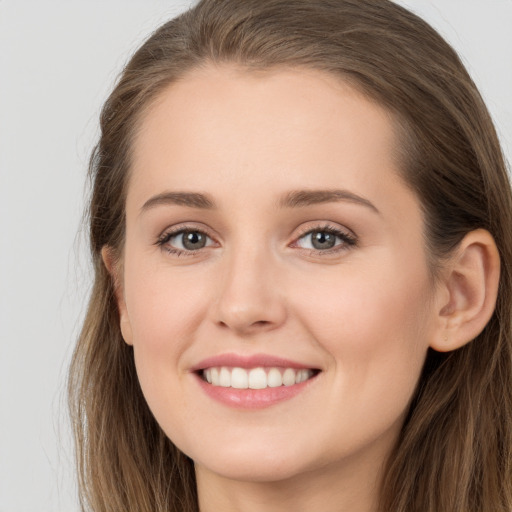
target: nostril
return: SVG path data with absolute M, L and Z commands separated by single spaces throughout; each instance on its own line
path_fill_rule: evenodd
M 255 326 L 259 326 L 264 327 L 272 324 L 272 322 L 271 321 L 263 320 L 258 320 L 260 321 L 246 322 L 249 327 Z M 230 327 L 230 323 L 225 321 L 220 320 L 222 321 L 219 321 L 219 325 L 222 327 Z
M 215 306 L 212 310 L 214 323 L 224 330 L 229 329 L 241 333 L 254 333 L 275 328 L 283 324 L 286 318 L 286 310 L 283 304 L 275 302 L 271 304 L 269 301 L 258 303 L 248 303 L 242 304 L 240 299 L 237 304 L 233 299 L 230 304 L 227 300 Z

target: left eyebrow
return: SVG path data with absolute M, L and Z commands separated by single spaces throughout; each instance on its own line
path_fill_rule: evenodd
M 279 202 L 279 207 L 284 208 L 295 208 L 331 202 L 338 202 L 345 201 L 361 205 L 366 207 L 378 214 L 380 213 L 376 206 L 367 199 L 347 190 L 332 189 L 326 190 L 298 190 L 287 193 Z

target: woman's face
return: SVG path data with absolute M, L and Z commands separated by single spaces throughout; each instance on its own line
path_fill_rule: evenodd
M 172 441 L 195 461 L 199 473 L 253 481 L 275 481 L 326 469 L 347 471 L 363 460 L 378 466 L 394 443 L 419 377 L 429 344 L 435 334 L 434 290 L 429 277 L 419 201 L 400 178 L 392 119 L 384 110 L 332 76 L 309 70 L 284 70 L 261 73 L 242 71 L 226 65 L 195 70 L 163 92 L 145 115 L 136 138 L 126 208 L 126 235 L 119 300 L 123 336 L 134 348 L 136 366 L 142 389 L 155 418 Z

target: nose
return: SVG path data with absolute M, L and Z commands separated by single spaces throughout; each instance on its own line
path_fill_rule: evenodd
M 218 296 L 213 307 L 214 320 L 220 328 L 229 329 L 241 336 L 247 336 L 276 329 L 285 322 L 287 314 L 286 302 L 283 290 L 280 286 L 279 269 L 268 253 L 252 249 L 235 255 L 227 259 L 219 280 L 221 284 L 218 290 Z

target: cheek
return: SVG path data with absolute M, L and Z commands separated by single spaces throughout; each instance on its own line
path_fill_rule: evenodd
M 367 267 L 363 275 L 354 269 L 328 284 L 317 280 L 317 286 L 311 286 L 307 295 L 297 308 L 301 311 L 300 316 L 318 344 L 330 355 L 331 364 L 335 371 L 329 373 L 333 380 L 331 384 L 333 407 L 337 403 L 351 403 L 345 410 L 369 421 L 371 416 L 379 417 L 375 424 L 381 424 L 386 417 L 389 422 L 401 414 L 407 406 L 414 392 L 425 359 L 430 337 L 430 332 L 428 299 L 431 292 L 428 275 L 419 268 L 396 267 L 396 271 L 384 265 L 377 271 L 372 273 Z
M 186 371 L 181 362 L 183 354 L 194 341 L 198 326 L 205 313 L 207 291 L 204 286 L 209 281 L 196 279 L 192 274 L 178 277 L 167 269 L 156 266 L 145 270 L 143 262 L 133 258 L 125 264 L 125 294 L 128 313 L 132 331 L 135 362 L 138 376 L 143 392 L 151 409 L 156 412 L 168 409 L 170 403 L 179 408 L 183 397 L 182 386 Z
M 171 272 L 167 269 L 156 266 L 146 271 L 140 271 L 144 267 L 135 260 L 126 270 L 125 276 L 126 300 L 134 338 L 134 344 L 162 356 L 176 355 L 180 353 L 180 347 L 186 341 L 204 313 L 207 280 L 201 279 L 191 272 L 180 275 Z
M 343 350 L 367 350 L 371 353 L 382 347 L 404 342 L 409 346 L 418 342 L 428 323 L 428 301 L 431 291 L 427 273 L 419 269 L 394 269 L 384 264 L 375 270 L 366 268 L 361 271 L 354 267 L 343 269 L 336 276 L 330 275 L 324 278 L 317 276 L 316 280 L 300 293 L 293 293 L 295 305 L 302 310 L 301 316 L 307 320 L 311 327 L 326 344 L 332 339 L 332 351 Z

